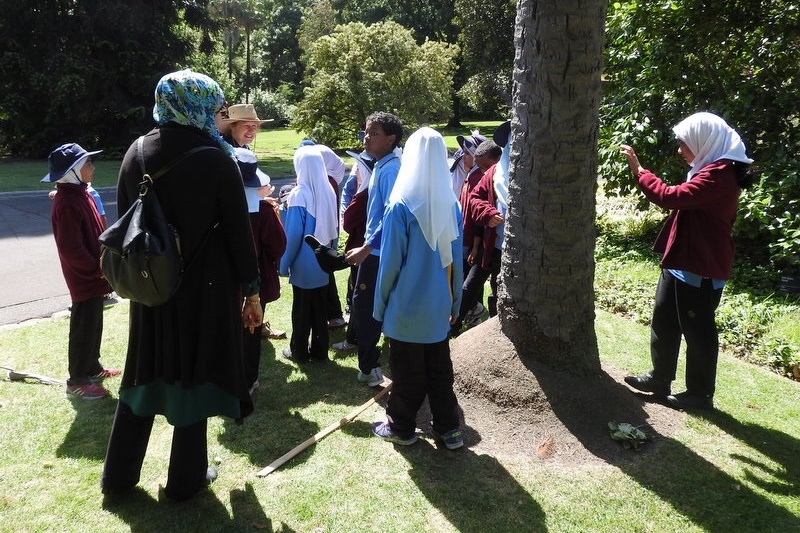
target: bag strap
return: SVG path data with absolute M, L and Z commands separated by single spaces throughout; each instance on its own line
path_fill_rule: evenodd
M 219 150 L 219 148 L 214 146 L 198 146 L 190 149 L 183 153 L 168 164 L 155 173 L 149 175 L 152 182 L 161 177 L 171 170 L 185 159 L 198 152 L 208 150 Z M 137 153 L 140 167 L 143 175 L 147 174 L 144 161 L 143 152 L 143 136 L 140 136 L 137 140 Z
M 164 175 L 184 160 L 194 154 L 198 152 L 211 149 L 218 150 L 219 148 L 212 146 L 200 146 L 192 148 L 188 150 L 179 156 L 170 163 L 151 176 L 146 173 L 142 147 L 144 137 L 140 136 L 137 140 L 137 155 L 144 179 L 143 184 L 146 188 L 148 183 L 153 184 L 156 179 Z M 202 241 L 195 254 L 187 264 L 182 268 L 184 273 L 191 267 L 197 257 L 204 247 L 212 231 L 220 225 L 218 220 L 207 230 Z M 140 189 L 140 196 L 147 192 Z

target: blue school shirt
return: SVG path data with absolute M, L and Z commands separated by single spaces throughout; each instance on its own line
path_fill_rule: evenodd
M 340 206 L 340 215 L 350 204 L 357 191 L 357 178 L 355 174 L 350 174 L 346 177 L 342 187 Z
M 403 202 L 398 202 L 387 208 L 383 221 L 381 252 L 376 286 L 373 315 L 376 320 L 383 322 L 383 332 L 387 337 L 405 342 L 429 344 L 445 340 L 450 330 L 449 316 L 457 316 L 461 302 L 463 277 L 462 233 L 451 243 L 453 261 L 447 268 L 442 267 L 439 253 L 430 248 L 414 216 Z M 462 221 L 460 209 L 455 206 L 459 229 Z
M 381 222 L 400 167 L 400 159 L 392 152 L 377 161 L 369 183 L 367 205 L 367 224 L 365 234 L 365 244 L 373 248 L 371 255 L 380 256 L 381 240 Z
M 283 222 L 287 243 L 285 252 L 281 258 L 279 268 L 280 275 L 284 276 L 289 275 L 289 283 L 297 287 L 305 289 L 313 289 L 327 285 L 330 277 L 320 268 L 312 248 L 302 240 L 305 236 L 314 233 L 316 223 L 315 219 L 304 207 L 298 206 L 286 208 Z
M 683 270 L 667 269 L 675 278 L 696 288 L 700 288 L 703 280 L 701 276 L 691 272 Z M 724 287 L 726 283 L 726 280 L 718 279 L 711 279 L 713 289 L 718 290 Z

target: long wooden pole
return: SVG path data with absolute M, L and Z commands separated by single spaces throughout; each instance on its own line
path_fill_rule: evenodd
M 390 391 L 392 383 L 388 378 L 384 378 L 384 385 L 382 390 L 365 403 L 354 409 L 344 417 L 338 421 L 326 427 L 305 441 L 295 447 L 274 461 L 269 465 L 256 473 L 256 477 L 264 477 L 276 470 L 285 463 L 313 444 L 321 440 L 328 435 L 343 426 L 352 421 Z

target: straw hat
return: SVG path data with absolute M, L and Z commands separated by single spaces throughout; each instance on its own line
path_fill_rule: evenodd
M 228 116 L 220 120 L 219 128 L 221 133 L 225 135 L 229 134 L 231 125 L 236 122 L 243 121 L 249 121 L 258 122 L 260 127 L 264 123 L 275 121 L 273 119 L 268 119 L 262 120 L 258 118 L 254 106 L 251 104 L 237 104 L 227 107 Z

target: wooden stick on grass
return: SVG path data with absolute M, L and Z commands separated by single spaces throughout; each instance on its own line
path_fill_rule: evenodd
M 354 409 L 343 418 L 323 429 L 282 456 L 274 461 L 269 465 L 256 473 L 256 477 L 264 477 L 276 470 L 285 463 L 313 444 L 321 440 L 328 435 L 343 426 L 352 421 L 367 409 L 373 405 L 391 389 L 392 383 L 388 378 L 384 378 L 384 385 L 382 390 L 365 403 Z

